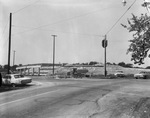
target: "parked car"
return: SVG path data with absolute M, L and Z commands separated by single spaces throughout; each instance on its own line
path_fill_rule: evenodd
M 150 72 L 144 71 L 139 72 L 141 73 L 135 74 L 134 73 L 134 78 L 139 79 L 146 79 L 150 78 Z
M 120 70 L 115 73 L 113 74 L 117 77 L 125 77 L 125 73 L 124 75 L 123 71 Z
M 12 85 L 14 87 L 17 85 L 24 85 L 28 83 L 31 83 L 32 81 L 32 79 L 28 77 L 26 77 L 20 74 L 7 74 L 3 77 L 2 78 L 2 84 L 7 85 Z

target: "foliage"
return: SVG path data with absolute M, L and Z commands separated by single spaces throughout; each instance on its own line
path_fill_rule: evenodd
M 134 65 L 129 63 L 125 64 L 125 62 L 121 62 L 119 63 L 118 64 L 118 65 L 124 67 L 128 68 L 132 68 L 133 66 Z
M 4 69 L 8 69 L 8 65 L 4 65 Z
M 133 66 L 133 64 L 127 63 L 125 66 L 125 67 L 130 68 L 134 67 Z
M 147 66 L 146 69 L 150 69 L 150 66 Z
M 110 62 L 107 62 L 106 64 L 110 65 L 114 65 Z
M 129 42 L 131 42 L 127 51 L 127 53 L 131 53 L 131 61 L 134 61 L 135 64 L 140 64 L 138 65 L 144 64 L 144 59 L 148 56 L 150 57 L 150 55 L 148 55 L 148 50 L 149 52 L 150 46 L 150 18 L 147 14 L 143 15 L 142 13 L 140 17 L 138 17 L 133 14 L 132 13 L 132 18 L 127 20 L 129 21 L 128 22 L 129 26 L 128 26 L 121 24 L 124 28 L 126 28 L 129 32 L 133 32 L 133 39 L 129 40 Z
M 99 63 L 95 61 L 92 61 L 88 64 L 90 65 L 94 65 Z
M 120 62 L 119 64 L 118 62 L 118 65 L 124 67 L 125 65 L 125 63 L 124 62 Z

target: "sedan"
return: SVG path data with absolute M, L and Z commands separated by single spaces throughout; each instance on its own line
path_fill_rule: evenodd
M 145 71 L 141 71 L 140 73 L 134 75 L 134 78 L 138 79 L 142 78 L 140 79 L 146 79 L 150 78 L 150 72 Z
M 125 73 L 124 75 L 123 71 L 120 70 L 115 73 L 113 74 L 117 77 L 125 77 Z
M 14 87 L 17 85 L 24 85 L 28 83 L 31 83 L 32 81 L 32 79 L 28 77 L 22 76 L 24 75 L 16 74 L 6 74 L 2 79 L 2 83 L 5 85 L 12 85 Z

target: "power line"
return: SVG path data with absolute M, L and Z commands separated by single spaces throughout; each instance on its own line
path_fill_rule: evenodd
M 75 16 L 61 20 L 56 22 L 43 25 L 36 27 L 33 28 L 29 30 L 23 32 L 19 32 L 22 33 L 29 32 L 30 31 L 38 29 L 43 27 L 47 27 L 48 26 L 57 24 L 63 22 L 73 19 L 85 16 L 91 14 L 98 12 L 101 10 L 104 10 L 108 8 L 103 8 L 105 9 L 101 9 L 89 12 L 88 13 L 76 16 Z M 110 8 L 110 7 L 109 6 L 109 8 Z
M 7 44 L 9 40 L 9 35 L 5 40 L 4 45 L 6 45 Z
M 134 4 L 136 1 L 136 0 L 128 7 L 128 8 L 123 14 L 122 16 L 121 14 L 121 16 L 115 23 L 107 32 L 106 35 L 112 30 L 121 19 L 130 9 Z
M 27 8 L 35 4 L 41 0 L 39 0 L 35 1 L 35 2 L 28 5 L 12 13 L 15 14 L 25 9 L 26 8 Z
M 47 31 L 51 31 L 64 33 L 78 35 L 83 35 L 90 36 L 94 36 L 103 37 L 103 35 L 91 34 L 79 33 L 71 32 L 67 32 L 61 31 L 50 29 L 46 30 L 48 29 L 37 29 L 35 30 Z M 19 26 L 14 26 L 13 24 L 13 27 L 26 28 L 30 28 L 32 27 Z M 25 31 L 21 32 L 12 34 L 13 35 L 23 33 L 27 32 Z
M 8 21 L 7 19 L 7 21 L 2 32 L 1 39 L 4 34 L 6 29 L 6 28 L 8 24 L 9 19 Z

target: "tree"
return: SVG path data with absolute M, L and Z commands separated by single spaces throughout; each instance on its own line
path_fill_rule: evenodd
M 22 66 L 22 64 L 19 64 L 19 66 Z
M 124 66 L 128 68 L 133 68 L 133 64 L 128 63 Z
M 4 69 L 8 69 L 8 65 L 4 65 Z
M 150 69 L 150 66 L 147 66 L 146 69 Z
M 92 61 L 88 64 L 90 65 L 94 65 L 99 63 L 95 61 Z
M 112 65 L 112 63 L 110 62 L 108 62 L 105 64 Z
M 144 60 L 147 56 L 150 57 L 150 55 L 148 55 L 148 52 L 150 48 L 150 18 L 147 14 L 143 15 L 142 13 L 140 17 L 138 17 L 133 14 L 132 13 L 132 18 L 127 20 L 129 21 L 128 22 L 129 26 L 127 26 L 123 24 L 120 24 L 130 32 L 133 32 L 133 39 L 129 40 L 129 42 L 131 42 L 127 51 L 127 55 L 129 53 L 131 53 L 131 61 L 134 61 L 134 64 L 140 64 L 138 65 L 144 64 Z
M 125 67 L 126 64 L 123 62 L 118 63 L 119 66 Z
M 16 69 L 18 66 L 19 65 L 14 65 L 10 68 L 14 71 L 16 71 Z

